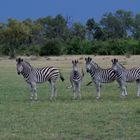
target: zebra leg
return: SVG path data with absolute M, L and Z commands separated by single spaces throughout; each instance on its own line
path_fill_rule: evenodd
M 125 88 L 125 83 L 122 81 L 117 81 L 120 87 L 121 92 L 120 96 L 124 96 L 123 97 L 125 96 L 126 86 Z M 126 91 L 126 93 L 127 93 L 127 92 Z
M 122 87 L 123 92 L 122 96 L 127 96 L 128 94 L 126 88 L 126 84 L 127 83 L 123 82 Z
M 77 89 L 78 87 L 77 91 L 78 89 L 78 98 L 81 99 L 80 87 L 80 83 L 79 82 Z
M 96 99 L 99 99 L 100 97 L 100 83 L 96 83 L 98 82 L 94 83 L 96 84 Z
M 73 83 L 70 77 L 70 81 L 71 85 L 66 88 L 70 89 L 73 88 Z
M 52 100 L 55 96 L 56 84 L 54 81 L 51 81 L 51 93 L 50 100 Z
M 140 80 L 136 80 L 136 81 L 138 88 L 137 95 L 139 98 L 140 94 Z
M 30 100 L 33 100 L 33 95 L 34 97 L 33 93 L 33 89 L 32 84 L 29 84 L 30 94 Z
M 123 84 L 121 87 L 121 96 L 125 97 L 123 96 L 125 96 L 125 92 L 126 88 Z
M 73 82 L 72 86 L 73 88 L 73 92 L 74 96 L 73 94 L 73 99 L 76 99 L 76 86 Z
M 121 96 L 123 96 L 124 98 L 125 94 L 126 88 L 124 84 L 122 84 L 121 87 Z
M 32 83 L 33 92 L 34 96 L 34 100 L 37 100 L 38 99 L 37 95 L 36 84 L 37 83 Z
M 126 85 L 124 90 L 125 92 L 125 96 L 129 95 L 128 94 L 126 89 Z
M 54 93 L 55 99 L 57 96 L 57 91 L 56 87 L 56 83 L 55 81 L 54 88 Z

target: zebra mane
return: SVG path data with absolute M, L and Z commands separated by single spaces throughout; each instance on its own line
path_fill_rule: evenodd
M 126 69 L 122 64 L 118 63 L 123 69 Z
M 95 66 L 93 67 L 100 68 L 98 64 L 93 61 L 91 61 L 91 64 Z
M 30 63 L 24 60 L 23 62 L 29 67 L 30 67 L 32 71 L 33 68 Z

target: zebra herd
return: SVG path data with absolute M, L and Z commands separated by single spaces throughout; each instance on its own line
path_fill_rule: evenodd
M 105 69 L 101 68 L 98 64 L 93 61 L 91 57 L 86 57 L 88 58 L 85 58 L 86 71 L 91 75 L 92 82 L 94 82 L 96 86 L 96 98 L 99 99 L 100 97 L 100 88 L 102 83 L 110 83 L 116 80 L 118 83 L 120 87 L 121 91 L 121 96 L 127 96 L 126 83 L 127 82 L 129 82 L 136 81 L 136 82 L 138 86 L 137 96 L 140 96 L 140 68 L 137 68 L 127 69 L 122 65 L 120 64 L 116 58 L 112 59 L 112 67 L 110 68 Z M 18 74 L 22 74 L 25 80 L 29 85 L 30 89 L 30 99 L 33 100 L 38 100 L 37 95 L 36 84 L 38 83 L 42 83 L 48 81 L 51 85 L 51 94 L 50 98 L 51 100 L 57 98 L 56 82 L 59 77 L 63 82 L 64 80 L 64 79 L 59 69 L 52 67 L 35 68 L 32 66 L 26 61 L 20 58 L 19 57 L 16 61 L 17 72 Z M 73 97 L 74 99 L 79 98 L 81 98 L 80 87 L 80 85 L 84 76 L 84 74 L 83 69 L 81 73 L 80 73 L 78 69 L 78 60 L 72 60 L 72 70 L 70 74 L 70 80 L 71 86 L 73 90 L 74 95 Z

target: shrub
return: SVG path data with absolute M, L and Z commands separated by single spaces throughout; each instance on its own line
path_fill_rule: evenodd
M 0 45 L 0 54 L 3 55 L 9 55 L 9 47 L 6 45 Z
M 61 41 L 60 41 L 57 39 L 51 39 L 46 41 L 45 45 L 42 46 L 40 51 L 40 55 L 42 56 L 47 55 L 58 55 L 62 54 L 62 45 Z
M 41 46 L 39 45 L 34 45 L 28 46 L 22 45 L 18 47 L 17 52 L 17 53 L 21 55 L 26 55 L 28 56 L 33 55 L 37 55 L 35 56 L 39 55 Z
M 67 54 L 82 54 L 83 52 L 83 48 L 81 40 L 79 37 L 73 37 L 68 43 L 66 50 Z

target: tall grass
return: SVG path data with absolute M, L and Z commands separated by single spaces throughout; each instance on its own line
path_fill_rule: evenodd
M 41 59 L 33 61 L 30 60 L 30 63 L 35 66 L 39 66 L 54 65 L 60 68 L 65 78 L 66 79 L 64 83 L 59 80 L 57 87 L 58 87 L 58 99 L 52 103 L 49 99 L 50 93 L 51 92 L 49 83 L 41 84 L 37 86 L 38 92 L 39 102 L 29 102 L 29 92 L 28 87 L 22 77 L 16 74 L 15 64 L 14 60 L 1 59 L 0 64 L 0 140 L 67 140 L 140 140 L 140 99 L 135 96 L 136 91 L 136 87 L 134 83 L 127 86 L 128 93 L 128 97 L 125 99 L 121 99 L 119 96 L 119 90 L 118 85 L 116 82 L 109 84 L 103 85 L 101 91 L 101 98 L 98 102 L 95 98 L 95 88 L 94 83 L 92 86 L 86 87 L 85 84 L 90 80 L 90 76 L 86 73 L 81 86 L 82 98 L 81 100 L 72 100 L 73 95 L 71 89 L 67 89 L 66 87 L 69 86 L 69 75 L 71 67 L 71 62 L 69 59 L 58 57 L 57 59 L 53 58 L 49 61 L 45 61 L 45 59 Z M 80 67 L 83 67 L 84 60 L 81 60 Z

